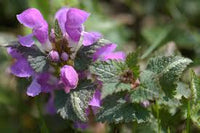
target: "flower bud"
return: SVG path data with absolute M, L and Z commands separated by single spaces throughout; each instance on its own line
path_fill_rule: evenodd
M 61 55 L 61 59 L 64 61 L 67 61 L 69 59 L 69 55 L 65 52 L 64 51 Z
M 53 51 L 50 51 L 49 55 L 52 61 L 59 61 L 59 53 L 57 51 L 51 50 Z
M 60 73 L 60 77 L 63 84 L 64 84 L 65 88 L 64 88 L 66 93 L 69 93 L 71 89 L 75 89 L 77 87 L 78 81 L 78 75 L 74 68 L 72 66 L 66 65 L 62 67 Z

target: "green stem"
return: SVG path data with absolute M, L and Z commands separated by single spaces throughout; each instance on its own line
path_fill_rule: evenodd
M 187 110 L 187 119 L 186 128 L 186 132 L 189 133 L 190 131 L 190 116 L 191 118 L 190 109 L 190 100 L 188 101 Z
M 36 102 L 39 114 L 40 126 L 40 132 L 43 133 L 49 133 L 48 129 L 45 122 L 43 115 L 42 116 L 41 103 L 40 96 L 37 96 L 36 98 Z
M 158 131 L 156 132 L 161 133 L 160 119 L 159 116 L 159 106 L 156 100 L 156 114 L 157 118 L 158 130 L 157 128 Z
M 133 124 L 132 133 L 136 133 L 137 129 L 137 121 L 134 121 Z

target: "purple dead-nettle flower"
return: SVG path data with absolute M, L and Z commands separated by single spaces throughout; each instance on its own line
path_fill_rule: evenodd
M 116 49 L 117 45 L 115 44 L 108 44 L 98 49 L 97 50 L 93 55 L 93 61 L 96 61 L 98 59 L 104 61 L 111 59 L 111 60 L 115 59 L 116 60 L 120 60 L 124 61 L 126 56 L 124 52 L 120 51 L 116 52 L 113 51 Z
M 33 76 L 33 80 L 31 84 L 28 88 L 27 91 L 27 95 L 30 96 L 34 97 L 35 96 L 40 94 L 41 92 L 48 93 L 54 90 L 57 86 L 58 82 L 57 78 L 48 73 L 40 73 L 42 74 L 38 74 Z
M 30 65 L 26 59 L 27 58 L 23 57 L 23 55 L 16 51 L 18 50 L 15 49 L 10 47 L 8 48 L 7 49 L 8 53 L 14 58 L 16 59 L 15 63 L 12 65 L 10 69 L 12 74 L 13 74 L 18 77 L 30 77 L 34 72 Z
M 51 60 L 56 62 L 59 61 L 59 53 L 57 51 L 53 50 L 49 52 L 49 55 Z
M 69 59 L 69 55 L 65 52 L 64 51 L 61 55 L 61 59 L 64 61 L 67 61 Z
M 77 87 L 78 81 L 78 75 L 76 71 L 72 66 L 66 65 L 62 67 L 60 71 L 60 75 L 61 81 L 64 85 L 64 89 L 66 93 L 69 93 L 71 89 L 75 89 Z
M 33 31 L 33 33 L 29 35 L 23 37 L 19 37 L 19 42 L 20 42 L 22 46 L 30 47 L 34 44 L 33 37 L 34 35 L 40 43 L 44 45 L 47 43 L 48 43 L 48 24 L 44 19 L 42 15 L 38 10 L 34 8 L 32 8 L 25 10 L 25 11 L 18 15 L 17 16 L 18 21 L 25 26 L 32 29 Z

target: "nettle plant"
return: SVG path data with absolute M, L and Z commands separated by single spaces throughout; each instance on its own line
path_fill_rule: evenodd
M 15 60 L 14 64 L 10 67 L 11 73 L 20 78 L 31 78 L 32 82 L 27 89 L 27 95 L 33 97 L 43 93 L 50 93 L 49 103 L 51 111 L 55 110 L 63 119 L 67 119 L 74 122 L 89 123 L 100 122 L 110 124 L 128 124 L 132 122 L 136 123 L 138 130 L 145 130 L 161 132 L 163 130 L 174 131 L 177 123 L 183 122 L 189 132 L 191 121 L 195 124 L 200 126 L 200 119 L 199 115 L 200 107 L 199 101 L 200 97 L 200 80 L 192 70 L 186 70 L 188 66 L 193 61 L 178 54 L 162 56 L 155 56 L 147 61 L 140 58 L 141 50 L 139 49 L 126 55 L 123 51 L 115 52 L 117 45 L 103 38 L 101 34 L 96 32 L 85 32 L 83 24 L 89 16 L 89 13 L 79 9 L 71 8 L 62 8 L 56 13 L 54 26 L 50 27 L 41 14 L 37 9 L 31 8 L 26 10 L 17 16 L 18 21 L 25 26 L 32 29 L 32 33 L 26 36 L 19 36 L 18 41 L 13 42 L 6 46 L 8 52 Z M 181 113 L 182 117 L 176 116 Z M 182 77 L 184 71 L 186 76 Z

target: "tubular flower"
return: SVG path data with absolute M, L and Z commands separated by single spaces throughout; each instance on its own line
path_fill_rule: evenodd
M 66 65 L 62 67 L 60 73 L 61 82 L 64 84 L 64 89 L 66 93 L 69 93 L 71 89 L 75 89 L 78 83 L 78 75 L 74 68 L 72 66 Z

